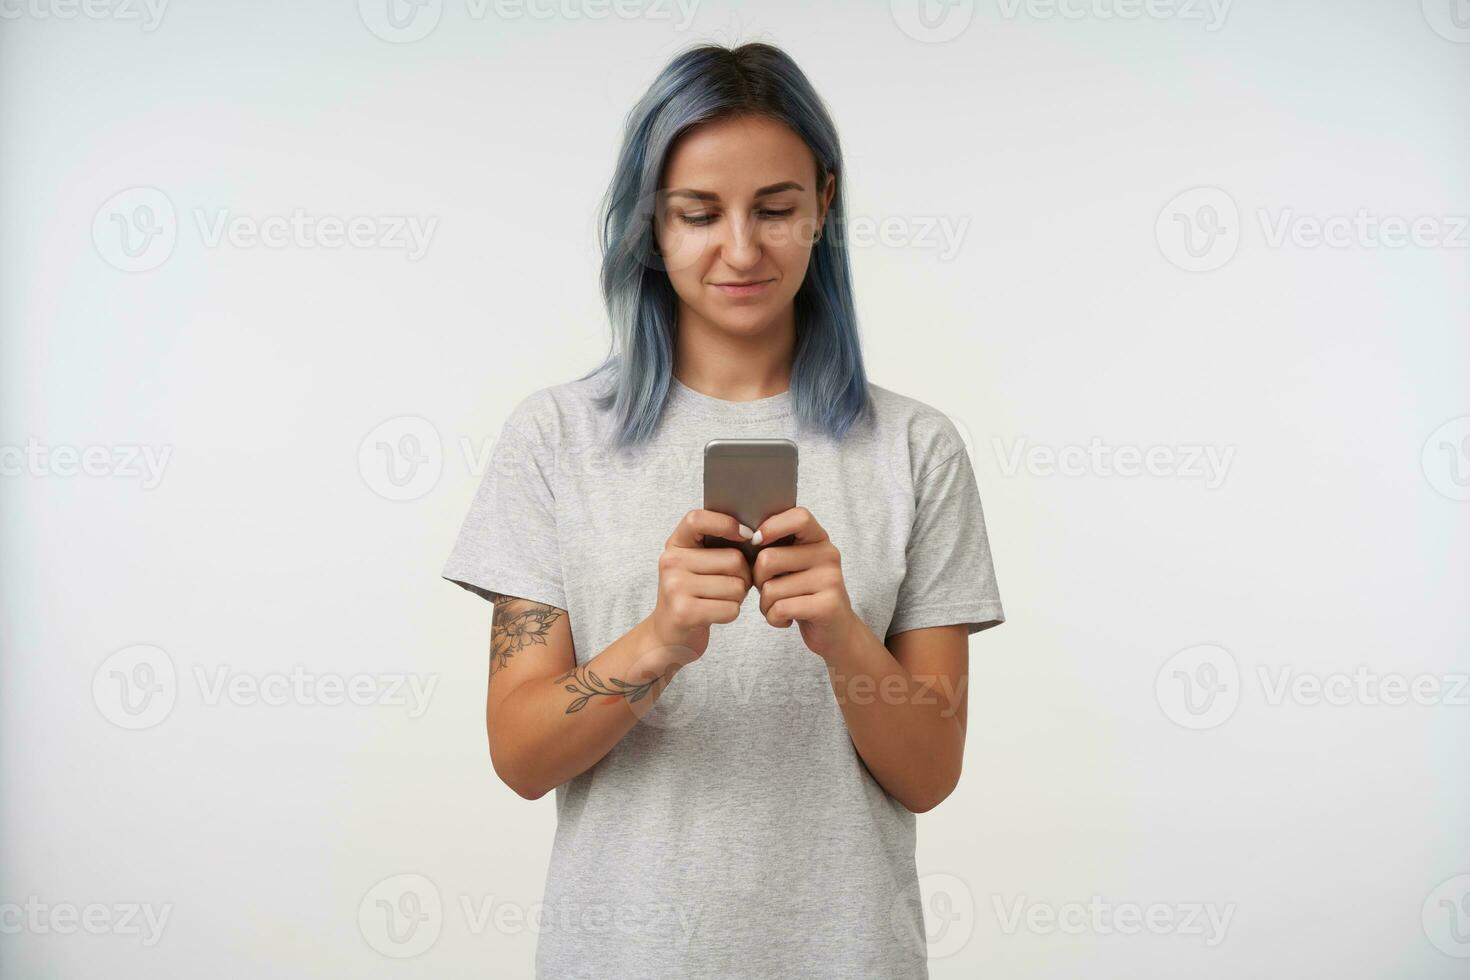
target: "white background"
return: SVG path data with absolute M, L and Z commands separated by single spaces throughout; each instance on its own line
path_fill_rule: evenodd
M 482 725 L 490 605 L 438 577 L 488 446 L 518 399 L 590 369 L 609 342 L 597 287 L 597 219 L 625 113 L 668 58 L 692 42 L 768 40 L 789 50 L 830 105 L 844 145 L 858 305 L 870 378 L 947 411 L 970 440 L 1009 623 L 973 637 L 968 751 L 960 789 L 918 824 L 934 977 L 1463 977 L 1470 949 L 1470 707 L 1457 685 L 1470 671 L 1470 441 L 1467 358 L 1470 9 L 1460 0 L 1189 1 L 952 2 L 921 22 L 911 4 L 788 3 L 592 6 L 430 0 L 392 26 L 381 0 L 80 8 L 61 0 L 6 0 L 0 7 L 0 495 L 0 974 L 22 977 L 529 977 L 554 801 L 524 802 L 493 778 Z M 301 233 L 267 246 L 248 233 L 298 209 L 309 230 L 363 217 L 364 244 L 327 247 Z M 1047 926 L 1071 904 L 1164 908 L 1158 933 L 1107 917 Z M 1158 449 L 1154 472 L 1120 476 L 1108 462 L 1121 448 Z M 1396 679 L 1439 691 L 1428 703 L 1381 704 Z M 1390 244 L 1373 228 L 1427 218 L 1418 243 Z M 394 239 L 396 218 L 432 228 L 421 255 Z M 1185 920 L 1192 904 L 1231 916 L 1222 937 Z M 366 704 L 321 702 L 333 684 L 364 684 Z M 389 933 L 386 903 L 401 917 L 419 898 L 418 928 Z M 1276 684 L 1325 681 L 1336 703 Z M 1312 240 L 1312 221 L 1347 232 L 1335 246 Z M 1212 474 L 1187 460 L 1206 450 L 1229 462 Z M 154 480 L 131 453 L 165 462 Z

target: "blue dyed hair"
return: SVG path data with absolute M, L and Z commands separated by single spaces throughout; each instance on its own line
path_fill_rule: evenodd
M 768 43 L 748 43 L 732 49 L 707 42 L 677 54 L 658 76 L 628 116 L 616 168 L 603 204 L 601 281 L 613 335 L 613 346 L 603 363 L 579 380 L 607 371 L 613 383 L 596 401 L 601 410 L 613 409 L 619 447 L 639 443 L 652 434 L 672 384 L 678 301 L 655 245 L 654 222 L 658 185 L 668 151 L 679 137 L 696 124 L 736 116 L 763 116 L 782 123 L 804 140 L 815 158 L 818 195 L 833 174 L 835 186 L 822 236 L 815 242 L 804 280 L 794 298 L 796 334 L 791 383 L 793 409 L 800 429 L 817 428 L 840 440 L 855 422 L 873 413 L 859 342 L 845 237 L 842 157 L 836 129 L 818 94 L 789 55 Z

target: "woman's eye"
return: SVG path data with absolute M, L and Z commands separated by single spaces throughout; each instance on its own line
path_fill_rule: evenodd
M 706 214 L 696 215 L 690 215 L 680 214 L 680 218 L 685 224 L 697 226 L 704 226 L 715 220 L 715 216 Z M 763 209 L 757 212 L 764 218 L 777 219 L 788 217 L 795 213 L 795 208 L 779 209 Z

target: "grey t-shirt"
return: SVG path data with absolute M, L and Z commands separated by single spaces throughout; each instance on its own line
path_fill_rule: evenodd
M 782 630 L 766 623 L 753 589 L 734 623 L 713 625 L 707 653 L 679 673 L 649 712 L 592 768 L 555 789 L 558 820 L 543 902 L 537 952 L 537 978 L 926 978 L 927 970 L 915 859 L 915 816 L 877 784 L 854 749 L 823 661 L 803 645 L 797 626 Z M 567 610 L 579 665 L 601 652 L 655 609 L 658 556 L 680 517 L 703 502 L 703 448 L 713 438 L 789 438 L 798 444 L 798 503 L 810 510 L 840 550 L 849 600 L 878 637 L 916 628 L 964 623 L 972 633 L 1004 621 L 971 460 L 953 421 L 921 402 L 870 383 L 877 421 L 854 428 L 841 443 L 797 430 L 790 392 L 746 402 L 717 400 L 675 380 L 651 443 L 614 453 L 611 423 L 589 400 L 606 382 L 596 377 L 545 387 L 522 399 L 505 422 L 442 576 L 472 591 L 520 596 Z

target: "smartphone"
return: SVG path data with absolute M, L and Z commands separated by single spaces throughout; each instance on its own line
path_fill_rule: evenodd
M 794 441 L 782 438 L 760 439 L 715 439 L 707 442 L 704 452 L 704 509 L 732 515 L 752 530 L 771 516 L 797 505 L 798 450 Z M 754 546 L 745 540 L 735 541 L 714 537 L 703 538 L 704 547 L 738 547 L 752 564 L 759 550 L 769 545 L 787 545 L 796 541 L 793 533 L 776 541 Z

